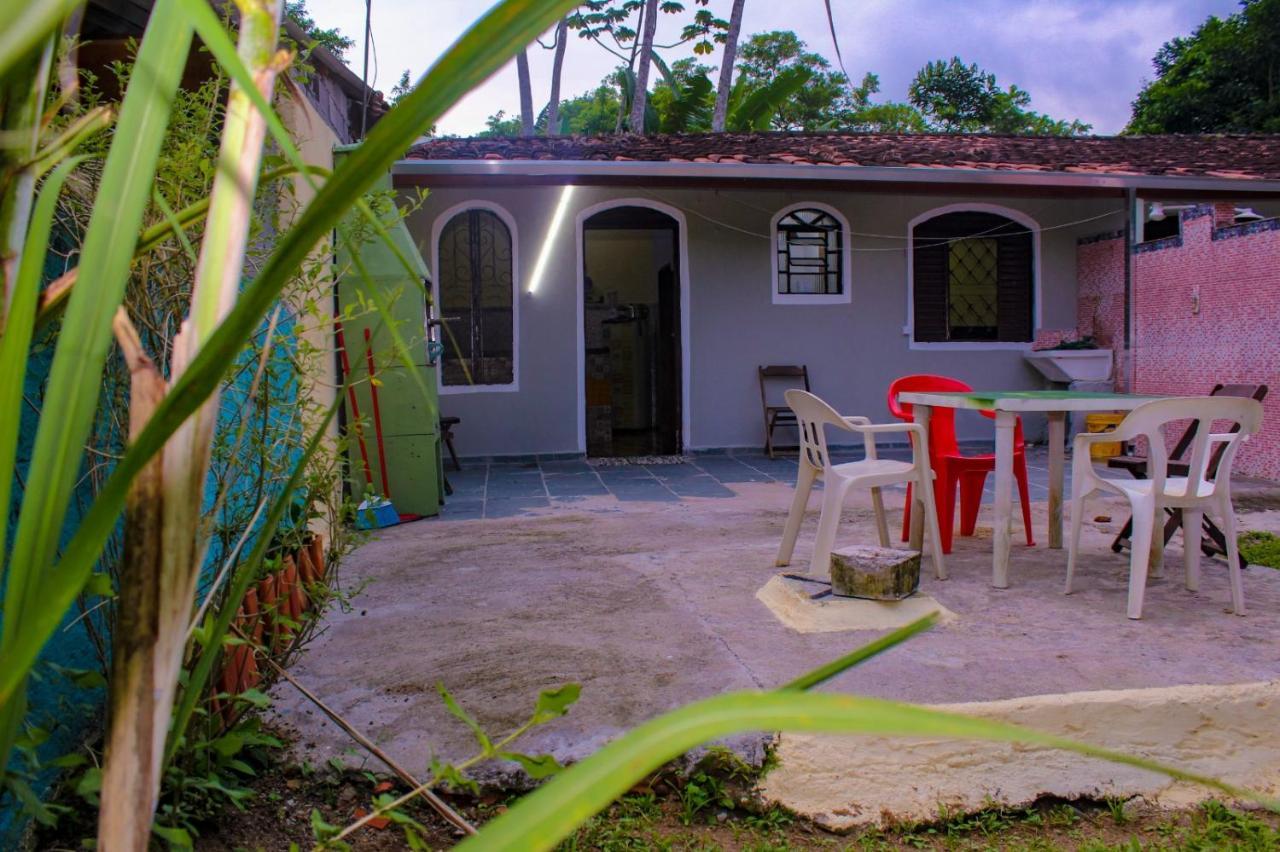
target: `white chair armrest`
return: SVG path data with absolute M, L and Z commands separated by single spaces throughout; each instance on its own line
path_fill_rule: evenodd
M 858 431 L 866 432 L 875 434 L 895 432 L 912 432 L 923 436 L 924 430 L 920 424 L 912 423 L 901 423 L 873 424 L 869 423 L 866 425 L 861 425 L 857 427 Z

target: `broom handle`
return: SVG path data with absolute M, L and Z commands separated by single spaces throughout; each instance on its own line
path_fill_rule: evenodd
M 367 483 L 372 487 L 373 481 L 366 445 L 359 424 L 359 411 L 355 391 L 349 380 L 351 370 L 341 321 L 335 320 L 336 339 L 339 349 L 341 365 L 343 370 L 343 380 L 346 385 L 360 451 Z
M 368 373 L 370 377 L 371 397 L 375 430 L 375 437 L 384 496 L 389 500 L 391 496 L 389 485 L 380 415 L 377 384 L 375 380 L 375 366 L 371 343 L 371 333 L 367 326 L 364 330 L 364 338 L 366 346 L 366 356 Z

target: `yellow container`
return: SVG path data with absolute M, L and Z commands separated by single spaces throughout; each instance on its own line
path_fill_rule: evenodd
M 1123 421 L 1125 415 L 1117 413 L 1088 413 L 1085 419 L 1086 432 L 1094 434 L 1112 431 Z M 1119 441 L 1113 442 L 1101 442 L 1091 445 L 1090 454 L 1092 459 L 1107 459 L 1123 454 L 1123 443 Z

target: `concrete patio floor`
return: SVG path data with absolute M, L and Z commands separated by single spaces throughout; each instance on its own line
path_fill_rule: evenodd
M 526 719 L 539 691 L 572 681 L 582 684 L 581 699 L 568 716 L 529 733 L 521 750 L 578 760 L 629 728 L 668 709 L 731 690 L 775 687 L 876 637 L 873 631 L 798 634 L 781 625 L 754 595 L 779 570 L 773 566 L 791 485 L 764 475 L 756 481 L 716 482 L 731 495 L 628 500 L 620 493 L 566 495 L 497 519 L 429 520 L 385 530 L 349 557 L 343 568 L 345 583 L 367 583 L 348 610 L 329 613 L 323 630 L 292 669 L 295 676 L 411 771 L 423 773 L 433 757 L 455 762 L 476 752 L 471 735 L 444 707 L 434 687 L 440 681 L 492 734 L 504 734 Z M 1126 515 L 1120 505 L 1091 500 L 1078 593 L 1062 595 L 1066 552 L 1022 546 L 1016 520 L 1009 590 L 990 587 L 989 511 L 983 509 L 977 538 L 957 538 L 946 582 L 935 581 L 927 557 L 921 587 L 958 617 L 834 680 L 824 689 L 927 703 L 981 702 L 1082 691 L 1247 683 L 1280 679 L 1280 571 L 1254 566 L 1244 574 L 1248 616 L 1230 614 L 1225 567 L 1220 560 L 1204 559 L 1201 592 L 1189 593 L 1182 586 L 1180 537 L 1167 550 L 1165 576 L 1149 583 L 1144 621 L 1126 620 L 1127 555 L 1111 554 L 1108 544 Z M 283 683 L 275 688 L 277 718 L 298 730 L 299 756 L 316 762 L 334 756 L 366 764 L 342 732 Z M 1280 530 L 1280 488 L 1242 482 L 1236 490 L 1242 528 Z M 851 499 L 838 539 L 840 544 L 875 541 L 868 498 Z M 817 517 L 814 499 L 790 571 L 805 571 Z M 511 781 L 510 766 L 490 766 L 475 773 L 484 780 Z M 745 757 L 759 759 L 763 736 L 736 740 Z M 1045 540 L 1045 504 L 1034 505 L 1036 538 Z M 888 498 L 891 529 L 901 522 L 901 498 Z

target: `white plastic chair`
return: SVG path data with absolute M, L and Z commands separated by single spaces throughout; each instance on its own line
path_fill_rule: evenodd
M 1154 534 L 1157 526 L 1163 527 L 1164 507 L 1181 509 L 1185 556 L 1185 585 L 1190 592 L 1198 589 L 1203 511 L 1219 515 L 1226 542 L 1232 605 L 1236 614 L 1244 615 L 1245 608 L 1237 548 L 1237 527 L 1230 494 L 1230 471 L 1239 444 L 1260 429 L 1263 411 L 1261 404 L 1254 399 L 1219 397 L 1157 400 L 1134 409 L 1113 432 L 1077 435 L 1074 442 L 1070 541 L 1065 591 L 1072 593 L 1086 497 L 1098 492 L 1109 492 L 1126 498 L 1132 510 L 1131 560 L 1127 615 L 1131 619 L 1141 619 L 1149 566 L 1160 566 L 1165 538 Z M 1100 475 L 1091 462 L 1089 448 L 1092 443 L 1132 440 L 1143 436 L 1149 444 L 1148 479 L 1111 478 Z M 1188 455 L 1189 476 L 1168 477 L 1168 452 L 1164 432 L 1167 424 L 1189 420 L 1200 421 Z M 1240 426 L 1237 432 L 1211 432 L 1214 421 Z M 1210 463 L 1217 445 L 1223 445 L 1212 480 L 1209 476 Z
M 796 488 L 776 563 L 780 568 L 789 564 L 811 490 L 816 479 L 822 478 L 824 487 L 821 513 L 810 568 L 816 572 L 829 571 L 831 554 L 845 499 L 850 488 L 871 488 L 881 546 L 889 547 L 889 536 L 879 489 L 886 484 L 913 483 L 918 512 L 913 512 L 913 524 L 926 523 L 935 573 L 939 579 L 946 579 L 932 480 L 923 428 L 915 423 L 872 424 L 868 418 L 842 416 L 821 399 L 809 392 L 793 389 L 785 392 L 785 400 L 797 417 L 801 442 Z M 864 460 L 838 464 L 832 464 L 824 431 L 827 426 L 862 435 L 865 449 Z M 909 462 L 877 458 L 875 435 L 895 432 L 913 434 L 913 460 Z M 918 533 L 913 529 L 912 542 L 920 542 Z

